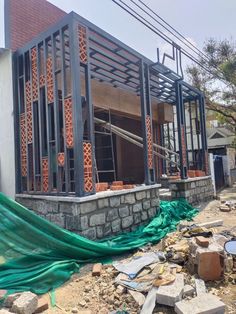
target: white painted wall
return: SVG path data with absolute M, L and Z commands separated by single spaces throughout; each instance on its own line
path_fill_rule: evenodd
M 10 50 L 0 49 L 0 191 L 11 197 L 15 198 L 15 161 L 14 138 L 14 129 L 13 106 L 13 93 L 12 70 L 12 55 Z

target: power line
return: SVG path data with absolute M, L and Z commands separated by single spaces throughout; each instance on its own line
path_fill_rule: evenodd
M 213 72 L 208 68 L 206 67 L 197 59 L 192 54 L 182 47 L 174 42 L 173 40 L 160 30 L 154 25 L 152 23 L 142 16 L 136 11 L 122 0 L 112 0 L 112 1 L 124 10 L 143 24 L 160 37 L 171 45 L 173 46 L 173 44 L 180 47 L 181 51 L 181 53 L 200 66 L 206 71 L 212 75 L 216 76 L 219 80 L 223 81 L 225 84 L 229 84 L 218 74 Z M 189 49 L 195 53 L 197 52 L 195 51 L 185 43 L 185 45 L 187 45 Z M 143 9 L 142 10 L 147 14 L 156 21 L 156 19 L 151 16 Z M 179 40 L 180 40 L 178 37 L 167 29 L 170 33 L 171 33 Z M 215 68 L 218 73 L 222 74 L 219 70 L 219 69 Z M 186 40 L 186 39 L 182 34 L 181 36 Z M 161 23 L 157 21 L 157 23 L 161 24 L 164 27 Z M 134 2 L 135 1 L 131 0 L 130 1 L 134 3 Z M 136 6 L 138 6 L 137 3 Z M 202 52 L 201 53 L 204 55 Z

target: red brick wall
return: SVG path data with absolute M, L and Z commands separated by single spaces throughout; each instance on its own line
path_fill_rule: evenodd
M 61 19 L 66 15 L 66 13 L 52 4 L 45 0 L 5 0 L 5 5 L 8 10 L 7 15 L 4 20 L 9 19 L 7 23 L 9 26 L 8 30 L 10 35 L 8 48 L 15 50 L 23 45 L 35 37 L 41 32 L 47 30 L 47 28 L 54 24 Z

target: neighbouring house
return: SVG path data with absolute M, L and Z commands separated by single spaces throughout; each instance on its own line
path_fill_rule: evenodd
M 67 14 L 44 0 L 5 0 L 6 48 L 0 51 L 0 73 L 6 73 L 0 76 L 0 87 L 5 86 L 0 95 L 0 103 L 5 105 L 0 114 L 0 145 L 7 148 L 0 151 L 1 171 L 1 189 L 41 215 L 67 229 L 84 234 L 90 238 L 98 238 L 130 229 L 151 219 L 156 213 L 158 207 L 160 182 L 163 174 L 168 174 L 172 198 L 183 196 L 193 203 L 213 197 L 212 184 L 209 171 L 204 97 L 203 93 L 185 82 L 182 77 L 159 62 L 153 62 L 84 18 L 73 12 Z M 197 145 L 191 138 L 195 132 L 197 136 Z M 186 125 L 187 116 L 190 117 L 190 127 Z M 190 159 L 189 144 L 192 157 Z

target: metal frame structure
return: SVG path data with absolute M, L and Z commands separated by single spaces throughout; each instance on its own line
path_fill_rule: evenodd
M 57 24 L 38 36 L 14 53 L 14 75 L 15 113 L 17 176 L 17 193 L 25 192 L 36 194 L 54 194 L 83 196 L 95 193 L 95 153 L 93 104 L 91 94 L 91 80 L 97 80 L 136 94 L 140 97 L 142 129 L 143 133 L 145 184 L 149 185 L 156 182 L 155 169 L 153 155 L 153 134 L 152 101 L 169 103 L 177 107 L 177 135 L 176 125 L 172 124 L 175 143 L 178 137 L 178 144 L 181 162 L 180 166 L 181 178 L 186 178 L 188 169 L 185 116 L 185 102 L 191 107 L 198 103 L 201 129 L 201 144 L 198 148 L 201 153 L 201 168 L 208 172 L 204 98 L 203 94 L 182 80 L 180 76 L 158 62 L 153 62 L 75 13 L 71 12 Z M 159 142 L 163 144 L 163 126 L 159 126 Z M 83 107 L 82 96 L 86 98 L 86 108 Z M 82 93 L 82 80 L 86 92 Z M 191 151 L 195 149 L 192 142 Z

